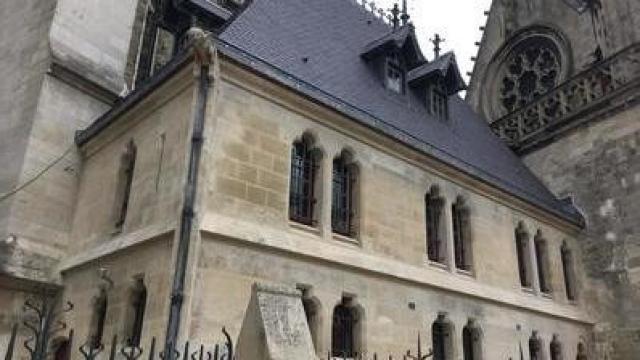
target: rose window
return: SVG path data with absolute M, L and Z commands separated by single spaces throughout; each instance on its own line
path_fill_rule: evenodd
M 502 79 L 500 85 L 500 101 L 504 110 L 511 112 L 520 108 L 551 90 L 559 83 L 561 65 L 557 49 L 554 44 L 544 40 L 528 39 L 514 49 L 511 55 L 503 66 Z

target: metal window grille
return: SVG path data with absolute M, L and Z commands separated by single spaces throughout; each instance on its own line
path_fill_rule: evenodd
M 528 258 L 527 253 L 527 245 L 528 239 L 526 233 L 518 229 L 516 232 L 516 246 L 518 263 L 520 282 L 523 287 L 530 287 L 531 285 L 529 280 L 529 276 L 528 271 L 526 260 Z
M 139 346 L 141 338 L 147 299 L 147 290 L 142 280 L 137 278 L 131 305 L 133 308 L 133 313 L 134 317 L 132 325 L 130 337 L 127 341 L 130 346 Z
M 353 166 L 347 163 L 344 157 L 339 157 L 333 161 L 333 180 L 332 203 L 332 228 L 335 233 L 347 236 L 354 236 L 354 231 L 353 221 L 354 217 L 354 194 L 355 172 Z
M 308 141 L 304 140 L 294 143 L 292 150 L 291 165 L 290 192 L 290 219 L 297 222 L 312 226 L 314 223 L 314 208 L 316 201 L 314 194 L 315 181 L 316 163 L 313 152 Z
M 446 344 L 446 340 L 447 334 L 446 324 L 440 321 L 435 321 L 432 327 L 433 357 L 434 360 L 447 360 Z
M 542 359 L 541 355 L 542 349 L 541 345 L 540 340 L 535 337 L 531 337 L 529 341 L 529 348 L 530 360 L 540 360 Z
M 475 340 L 474 338 L 473 329 L 466 325 L 463 329 L 463 360 L 476 360 L 476 355 L 474 352 L 474 344 Z
M 561 257 L 564 279 L 566 295 L 568 299 L 572 301 L 575 300 L 575 290 L 573 284 L 573 259 L 571 251 L 567 246 L 563 246 L 561 250 Z
M 351 358 L 356 355 L 355 346 L 355 328 L 356 318 L 354 313 L 354 309 L 342 304 L 334 308 L 332 331 L 332 356 L 343 358 Z
M 442 262 L 444 260 L 442 256 L 442 243 L 440 231 L 440 226 L 443 203 L 443 200 L 437 197 L 434 194 L 430 193 L 425 197 L 426 216 L 427 238 L 427 251 L 429 260 L 438 262 Z
M 452 205 L 452 210 L 453 230 L 454 240 L 455 260 L 456 268 L 463 270 L 469 270 L 469 265 L 467 260 L 468 232 L 468 226 L 467 211 L 462 203 L 457 203 Z

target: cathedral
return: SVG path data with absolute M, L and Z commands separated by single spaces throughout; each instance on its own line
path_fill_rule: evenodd
M 460 72 L 455 53 L 423 50 L 405 0 L 386 10 L 367 0 L 3 0 L 0 6 L 0 206 L 0 353 L 6 360 L 197 359 L 194 344 L 226 343 L 225 354 L 212 349 L 207 360 L 404 359 L 465 360 L 634 360 L 640 358 L 640 2 L 636 0 L 494 0 L 486 18 L 469 82 Z

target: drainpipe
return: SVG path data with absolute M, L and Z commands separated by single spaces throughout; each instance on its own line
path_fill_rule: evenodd
M 212 82 L 209 77 L 209 70 L 213 63 L 215 49 L 211 40 L 202 29 L 192 27 L 187 33 L 194 59 L 196 76 L 198 82 L 197 95 L 193 123 L 188 169 L 186 183 L 184 189 L 184 197 L 181 215 L 180 228 L 171 296 L 171 302 L 164 347 L 165 359 L 174 360 L 176 351 L 184 294 L 185 281 L 189 250 L 195 213 L 194 209 L 197 195 L 197 186 L 203 143 L 203 137 L 208 93 Z

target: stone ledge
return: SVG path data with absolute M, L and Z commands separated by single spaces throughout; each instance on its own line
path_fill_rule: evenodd
M 310 234 L 306 236 L 291 233 L 287 231 L 238 220 L 228 217 L 209 213 L 204 215 L 201 230 L 204 234 L 221 235 L 221 240 L 226 241 L 241 242 L 249 246 L 265 248 L 342 266 L 397 279 L 457 294 L 549 316 L 592 326 L 596 322 L 580 308 L 567 304 L 561 304 L 522 293 L 517 288 L 512 291 L 481 283 L 472 278 L 408 264 L 364 252 L 359 248 L 349 249 L 316 237 Z

